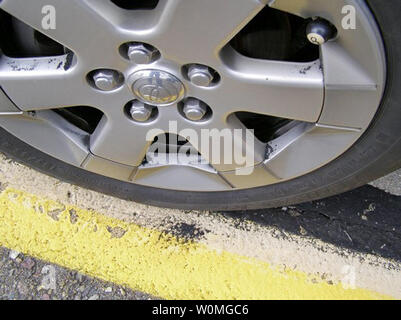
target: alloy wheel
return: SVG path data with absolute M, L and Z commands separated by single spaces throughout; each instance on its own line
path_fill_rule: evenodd
M 368 7 L 360 1 L 337 1 L 315 0 L 299 1 L 279 0 L 273 1 L 245 0 L 232 4 L 225 0 L 154 0 L 149 7 L 122 5 L 123 1 L 73 0 L 48 0 L 44 1 L 2 0 L 0 4 L 4 21 L 8 20 L 22 45 L 3 49 L 0 61 L 0 82 L 2 90 L 12 102 L 0 111 L 0 125 L 21 140 L 58 159 L 83 169 L 120 180 L 164 189 L 199 191 L 216 191 L 249 188 L 273 184 L 299 177 L 317 169 L 337 158 L 352 146 L 366 130 L 374 117 L 381 101 L 385 83 L 385 58 L 380 34 Z M 210 136 L 210 143 L 198 143 L 204 129 L 218 132 L 251 129 L 250 134 L 241 136 L 241 148 L 227 148 L 223 139 L 219 139 L 220 162 L 212 161 L 214 136 Z M 56 29 L 42 29 L 42 8 L 50 3 L 57 11 Z M 356 29 L 343 29 L 344 6 L 356 7 Z M 155 154 L 151 150 L 165 150 L 164 162 L 154 161 Z M 176 155 L 182 151 L 190 155 L 184 165 Z M 228 151 L 230 159 L 243 159 L 242 163 L 224 161 Z M 37 48 L 39 37 L 46 44 L 45 49 Z M 254 150 L 248 160 L 246 149 Z M 276 22 L 272 28 L 269 20 Z

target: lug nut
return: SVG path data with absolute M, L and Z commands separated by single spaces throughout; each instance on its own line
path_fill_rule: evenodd
M 195 64 L 197 65 L 191 65 L 188 70 L 188 77 L 189 79 L 194 85 L 202 87 L 209 87 L 212 82 L 214 78 L 214 75 L 210 68 L 206 66 Z
M 130 60 L 136 64 L 148 64 L 154 61 L 157 57 L 158 51 L 154 48 L 149 45 L 145 45 L 140 43 L 135 43 L 137 44 L 130 44 L 128 47 L 128 53 L 127 53 L 129 60 Z
M 328 21 L 324 19 L 319 18 L 307 24 L 306 32 L 308 40 L 313 44 L 317 45 L 321 45 L 325 43 L 336 36 L 337 31 L 335 27 Z
M 137 100 L 133 101 L 131 106 L 129 110 L 129 112 L 133 120 L 140 122 L 145 122 L 149 120 L 151 116 L 153 111 L 153 107 L 145 104 Z
M 207 112 L 207 106 L 202 102 L 196 99 L 192 98 L 188 98 L 185 102 L 183 109 L 183 113 L 184 113 L 186 118 L 192 121 L 199 121 L 203 119 Z
M 96 72 L 95 72 L 93 76 L 94 85 L 99 89 L 103 91 L 110 91 L 115 89 L 120 85 L 121 81 L 119 73 L 117 71 L 109 70 L 100 70 Z

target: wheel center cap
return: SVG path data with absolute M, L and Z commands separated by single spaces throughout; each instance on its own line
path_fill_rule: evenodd
M 149 104 L 156 106 L 164 106 L 172 104 L 182 99 L 185 94 L 185 88 L 182 82 L 175 76 L 167 72 L 160 70 L 151 69 L 149 70 L 141 70 L 134 73 L 128 78 L 133 92 L 138 99 L 143 102 Z

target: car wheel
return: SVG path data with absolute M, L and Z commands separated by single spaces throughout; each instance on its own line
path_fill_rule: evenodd
M 296 1 L 162 0 L 140 1 L 48 0 L 44 1 L 2 0 L 0 4 L 0 149 L 9 156 L 36 169 L 69 182 L 111 195 L 152 205 L 185 209 L 232 210 L 262 208 L 293 204 L 334 195 L 362 185 L 401 166 L 400 102 L 401 66 L 401 33 L 397 18 L 401 5 L 399 1 L 315 0 Z

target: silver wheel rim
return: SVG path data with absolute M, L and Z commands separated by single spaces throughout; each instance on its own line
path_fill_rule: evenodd
M 305 175 L 331 162 L 350 148 L 367 129 L 379 107 L 385 84 L 385 53 L 374 18 L 363 1 L 290 0 L 267 1 L 271 7 L 306 18 L 318 16 L 327 19 L 338 28 L 337 38 L 320 46 L 320 60 L 303 63 L 254 59 L 243 56 L 226 44 L 266 6 L 266 1 L 244 0 L 231 6 L 226 0 L 161 0 L 154 10 L 124 10 L 108 1 L 86 0 L 40 0 L 27 2 L 23 0 L 2 0 L 0 9 L 72 50 L 73 54 L 51 57 L 29 58 L 11 58 L 3 54 L 0 59 L 0 125 L 6 130 L 28 144 L 60 160 L 95 173 L 128 182 L 166 189 L 198 191 L 225 191 L 270 185 Z M 248 161 L 243 165 L 209 162 L 210 150 L 196 144 L 196 150 L 204 162 L 190 161 L 184 165 L 168 154 L 165 163 L 143 162 L 152 143 L 148 131 L 156 128 L 163 132 L 181 135 L 183 129 L 190 128 L 201 136 L 201 129 L 244 129 L 244 125 L 234 116 L 235 112 L 249 112 L 293 120 L 290 126 L 274 139 L 265 143 L 253 137 L 252 171 Z M 177 100 L 160 107 L 156 116 L 145 122 L 137 122 L 127 117 L 124 106 L 135 98 L 131 88 L 136 74 L 143 70 L 156 70 L 172 76 L 177 93 Z M 76 128 L 50 109 L 73 106 L 92 106 L 102 111 L 104 115 L 92 135 Z M 216 85 L 205 87 L 194 85 L 182 73 L 182 67 L 193 63 L 208 66 L 218 72 L 220 79 Z M 101 69 L 118 70 L 124 77 L 125 81 L 110 91 L 97 90 L 88 85 L 87 76 L 91 71 Z M 120 48 L 123 44 L 132 42 L 149 44 L 159 50 L 160 54 L 155 60 L 150 55 L 147 64 L 136 64 L 121 56 Z M 181 99 L 195 97 L 213 109 L 213 115 L 201 121 L 189 121 L 179 112 Z M 42 28 L 42 7 L 51 4 L 57 9 L 57 28 L 46 30 Z M 351 4 L 356 10 L 356 29 L 341 28 L 344 17 L 343 7 Z M 242 140 L 246 148 L 248 141 Z

